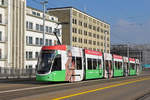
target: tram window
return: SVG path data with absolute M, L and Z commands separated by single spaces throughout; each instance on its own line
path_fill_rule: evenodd
M 76 66 L 77 70 L 81 70 L 82 68 L 82 61 L 81 57 L 76 57 Z
M 102 65 L 101 66 L 101 61 L 102 60 L 98 59 L 98 69 L 101 69 Z
M 52 67 L 52 71 L 56 71 L 61 70 L 61 55 L 59 53 L 59 56 L 58 54 L 54 60 L 54 62 Z
M 119 62 L 115 61 L 115 68 L 118 69 L 118 63 Z
M 88 58 L 87 59 L 88 69 L 92 69 L 92 59 Z
M 135 69 L 135 64 L 132 64 L 131 62 L 131 69 Z
M 122 69 L 122 62 L 118 62 L 118 69 Z
M 105 67 L 108 72 L 109 70 L 109 66 L 108 62 L 110 61 L 106 60 L 105 63 Z
M 75 57 L 73 55 L 72 58 L 72 64 L 75 64 Z M 77 65 L 75 65 L 75 66 L 76 66 Z
M 93 59 L 93 69 L 96 69 L 97 67 L 97 59 Z

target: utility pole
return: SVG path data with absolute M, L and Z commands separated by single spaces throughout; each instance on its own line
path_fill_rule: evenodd
M 127 43 L 127 56 L 129 59 L 129 43 Z
M 47 7 L 45 7 L 48 2 L 47 0 L 40 2 L 43 6 L 43 47 L 45 44 L 45 13 L 46 9 L 45 8 Z
M 105 33 L 105 44 L 104 53 L 106 53 L 107 42 L 106 38 L 107 39 L 106 35 L 107 37 L 107 31 L 103 32 Z

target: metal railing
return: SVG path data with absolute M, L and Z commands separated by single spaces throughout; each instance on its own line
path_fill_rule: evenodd
M 0 79 L 3 78 L 32 78 L 36 76 L 36 69 L 29 68 L 27 69 L 22 69 L 8 68 L 4 68 L 0 67 Z

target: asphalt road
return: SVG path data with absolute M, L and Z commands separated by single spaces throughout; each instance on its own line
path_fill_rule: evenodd
M 47 82 L 49 83 L 36 82 L 34 79 L 30 80 L 0 80 L 0 100 L 53 100 L 51 99 L 60 100 L 62 99 L 67 100 L 150 100 L 150 70 L 144 70 L 146 71 L 142 72 L 140 76 L 133 76 L 124 78 L 124 77 L 110 79 L 106 79 L 90 80 L 81 82 L 73 83 L 53 83 Z

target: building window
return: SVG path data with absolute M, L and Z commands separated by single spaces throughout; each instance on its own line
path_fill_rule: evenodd
M 96 34 L 93 34 L 93 37 L 96 38 Z
M 74 41 L 77 42 L 77 37 L 76 38 L 75 36 Z
M 38 24 L 36 24 L 36 30 L 39 31 L 40 27 L 40 25 Z
M 103 46 L 103 42 L 101 42 L 101 46 Z
M 49 33 L 52 33 L 52 27 L 49 27 Z
M 84 39 L 84 43 L 87 44 L 87 39 Z
M 76 19 L 72 19 L 72 23 L 75 24 L 77 24 L 77 20 Z
M 29 36 L 29 44 L 33 44 L 32 41 L 32 37 Z
M 82 21 L 79 21 L 79 26 L 82 26 Z
M 29 29 L 29 23 L 30 22 L 26 21 L 26 28 Z
M 93 30 L 96 30 L 96 26 L 93 26 Z
M 35 58 L 38 58 L 39 54 L 39 52 L 35 52 Z
M 2 50 L 0 48 L 0 59 L 2 59 Z
M 92 25 L 89 25 L 89 29 L 92 29 Z
M 40 13 L 37 13 L 37 16 L 40 16 Z
M 97 39 L 99 39 L 99 35 L 97 35 Z
M 100 30 L 100 28 L 98 26 L 97 29 L 98 33 Z
M 47 25 L 46 27 L 46 31 L 48 34 L 49 30 L 49 27 Z
M 44 39 L 40 38 L 40 45 L 43 45 L 43 40 Z
M 29 44 L 28 40 L 29 41 L 28 37 L 29 38 L 30 37 L 26 36 L 26 44 Z
M 53 17 L 50 19 L 54 21 L 54 17 Z
M 36 38 L 36 43 L 35 41 L 36 45 L 39 45 L 39 38 Z
M 26 50 L 26 59 L 30 58 L 29 57 L 29 54 Z
M 89 40 L 89 44 L 92 44 L 92 40 Z
M 72 31 L 73 33 L 77 33 L 77 28 L 73 28 Z
M 40 25 L 40 31 L 43 31 L 44 30 L 43 25 Z
M 32 11 L 32 14 L 36 16 L 36 12 L 34 11 Z
M 92 33 L 90 32 L 89 31 L 89 36 L 92 37 Z
M 72 41 L 74 42 L 74 37 L 72 37 Z
M 2 14 L 0 14 L 0 23 L 2 23 Z
M 109 47 L 109 44 L 107 44 L 107 47 Z
M 29 29 L 33 29 L 33 23 L 31 22 L 29 22 Z
M 105 30 L 101 29 L 101 33 L 104 33 L 104 31 Z
M 107 41 L 109 41 L 109 37 L 108 36 Z
M 0 1 L 2 2 L 2 5 L 4 5 L 4 0 Z
M 96 45 L 96 41 L 93 41 L 93 45 Z
M 34 58 L 32 56 L 32 52 L 29 52 L 29 59 L 30 59 Z
M 52 40 L 49 40 L 49 46 L 53 45 L 52 44 Z
M 101 43 L 97 42 L 97 46 L 101 45 L 99 44 Z
M 82 34 L 82 30 L 80 28 L 78 31 L 78 34 Z
M 46 41 L 46 46 L 50 45 L 49 44 L 48 42 L 49 42 L 47 38 Z
M 88 36 L 87 35 L 87 31 L 84 31 L 84 35 Z
M 103 36 L 101 36 L 102 41 L 103 40 Z
M 84 23 L 84 27 L 87 28 L 87 23 Z
M 2 31 L 0 31 L 0 41 L 2 41 Z

